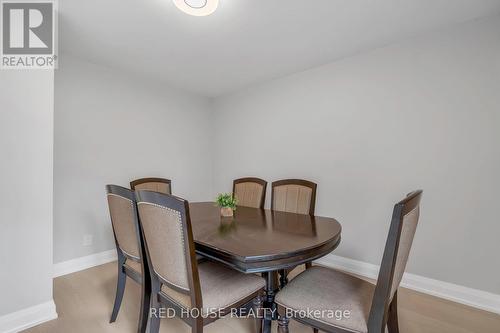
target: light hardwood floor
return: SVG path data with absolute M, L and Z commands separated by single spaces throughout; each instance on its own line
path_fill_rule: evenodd
M 138 318 L 140 295 L 140 287 L 128 278 L 126 290 L 121 309 L 117 321 L 112 324 L 108 323 L 114 299 L 116 276 L 116 263 L 110 263 L 58 278 L 54 282 L 54 296 L 59 318 L 25 331 L 25 333 L 57 333 L 128 332 L 132 333 L 136 332 L 136 325 Z M 403 289 L 399 291 L 400 333 L 500 333 L 500 315 L 490 313 L 409 290 Z M 205 333 L 241 333 L 252 332 L 253 322 L 248 319 L 224 318 L 205 327 Z M 190 328 L 178 319 L 163 319 L 161 326 L 161 333 L 190 333 Z M 311 329 L 292 321 L 290 328 L 291 333 L 312 333 Z M 277 332 L 275 326 L 272 332 Z

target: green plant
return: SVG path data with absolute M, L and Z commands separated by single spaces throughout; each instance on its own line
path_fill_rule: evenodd
M 234 210 L 236 210 L 237 200 L 233 195 L 232 193 L 222 193 L 217 196 L 216 201 L 216 202 L 219 207 L 230 208 Z

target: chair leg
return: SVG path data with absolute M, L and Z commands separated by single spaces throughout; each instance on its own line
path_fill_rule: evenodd
M 280 280 L 279 279 L 280 285 L 280 289 L 283 289 L 288 283 L 288 277 L 287 279 L 288 271 L 285 269 L 281 269 L 283 270 L 279 270 Z
M 257 333 L 262 333 L 263 322 L 263 318 L 260 318 L 261 308 L 262 310 L 263 300 L 262 298 L 259 294 L 253 301 L 253 310 L 256 316 L 255 321 L 256 326 L 255 331 Z
M 306 270 L 312 268 L 312 262 L 306 262 L 305 264 L 305 268 Z M 316 328 L 313 328 L 313 333 L 317 333 L 320 331 Z
M 150 279 L 145 278 L 143 273 L 143 282 L 141 288 L 142 293 L 141 298 L 141 305 L 139 317 L 139 322 L 138 333 L 145 333 L 147 328 L 148 321 L 151 303 L 151 284 Z
M 149 320 L 149 332 L 152 333 L 158 333 L 159 331 L 160 325 L 160 321 L 161 319 L 159 314 L 160 312 L 160 307 L 161 307 L 159 303 L 156 299 L 158 297 L 157 294 L 153 294 L 155 295 L 152 295 L 151 306 L 151 314 L 148 314 Z
M 388 319 L 387 325 L 389 333 L 399 333 L 398 317 L 397 306 L 397 296 L 398 298 L 397 291 L 396 292 L 393 297 L 393 299 L 390 305 L 389 304 Z
M 115 322 L 116 319 L 121 306 L 122 301 L 126 283 L 126 275 L 123 269 L 123 266 L 125 262 L 126 258 L 118 250 L 118 272 L 116 292 L 113 310 L 111 315 L 110 322 L 111 323 Z
M 201 318 L 197 318 L 193 326 L 192 327 L 192 333 L 203 333 L 203 328 L 204 328 L 203 324 L 203 320 Z
M 287 285 L 289 281 L 287 277 L 288 275 L 292 269 L 289 270 L 285 269 L 279 271 L 280 279 L 280 289 L 282 289 Z M 312 262 L 306 262 L 305 265 L 305 269 L 308 269 L 312 267 Z
M 278 333 L 289 333 L 289 318 L 283 315 L 282 317 L 281 315 L 278 321 Z
M 160 290 L 160 284 L 158 280 L 152 277 L 151 282 L 151 298 L 150 313 L 148 313 L 149 323 L 149 333 L 158 333 L 160 328 L 160 323 L 161 319 L 159 314 L 160 312 L 161 305 L 158 300 L 158 294 Z

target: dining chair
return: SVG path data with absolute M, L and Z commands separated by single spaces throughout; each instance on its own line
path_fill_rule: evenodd
M 130 181 L 130 186 L 133 191 L 138 190 L 146 190 L 158 192 L 166 194 L 172 194 L 171 184 L 171 180 L 163 178 L 140 178 L 142 179 L 137 179 L 131 182 Z
M 244 178 L 240 178 L 233 181 L 233 193 L 237 200 L 237 205 L 242 206 L 248 207 L 259 208 L 263 209 L 264 207 L 266 193 L 267 183 L 265 180 L 259 178 L 251 177 Z
M 272 185 L 271 209 L 277 211 L 281 211 L 309 215 L 314 216 L 316 198 L 317 184 L 310 181 L 299 179 L 286 179 L 273 182 Z M 293 268 L 292 269 L 280 270 L 280 285 L 282 289 L 288 282 L 287 276 Z M 312 263 L 308 261 L 305 265 L 305 269 L 312 267 Z
M 147 316 L 149 309 L 150 282 L 149 275 L 149 270 L 143 259 L 142 253 L 143 253 L 139 227 L 136 202 L 134 192 L 126 188 L 115 185 L 106 185 L 107 197 L 113 232 L 117 251 L 118 274 L 115 300 L 111 317 L 110 323 L 115 322 L 122 303 L 127 277 L 141 285 L 142 291 L 142 295 L 138 328 L 138 332 L 142 333 L 146 331 L 147 321 Z
M 317 184 L 310 181 L 299 179 L 286 179 L 273 182 L 272 185 L 272 196 L 271 209 L 273 210 L 310 215 L 314 215 L 315 207 Z
M 135 180 L 130 182 L 130 186 L 133 191 L 138 190 L 147 190 L 167 194 L 172 194 L 171 189 L 172 189 L 171 180 L 163 178 L 155 178 L 149 177 L 151 178 L 143 178 Z M 197 255 L 197 261 L 207 260 L 208 259 L 200 255 Z
M 394 207 L 392 218 L 378 277 L 375 285 L 367 281 L 336 270 L 315 266 L 301 273 L 295 278 L 281 291 L 276 296 L 280 318 L 278 324 L 278 333 L 288 333 L 289 314 L 294 319 L 315 329 L 331 333 L 345 333 L 350 332 L 367 333 L 384 333 L 387 325 L 389 333 L 398 333 L 397 295 L 399 286 L 403 276 L 418 223 L 422 191 L 418 190 L 409 194 L 406 198 L 397 203 Z M 299 313 L 307 308 L 310 314 L 316 310 L 325 315 L 313 318 Z M 331 315 L 323 311 L 330 310 L 350 311 L 349 316 Z
M 190 326 L 193 333 L 202 333 L 204 326 L 230 313 L 234 313 L 233 309 L 252 309 L 257 312 L 262 306 L 262 297 L 265 281 L 261 277 L 251 274 L 243 274 L 223 265 L 210 261 L 197 263 L 189 210 L 189 205 L 187 201 L 176 197 L 155 192 L 141 190 L 136 192 L 136 196 L 145 251 L 151 279 L 151 307 L 149 319 L 150 332 L 155 333 L 159 332 L 160 322 L 160 308 L 164 306 L 174 313 Z M 262 320 L 256 319 L 256 331 L 261 332 Z

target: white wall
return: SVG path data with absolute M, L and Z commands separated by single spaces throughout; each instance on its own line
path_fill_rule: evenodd
M 52 247 L 53 159 L 53 94 L 54 82 L 53 71 L 35 70 L 1 70 L 0 75 L 0 150 L 1 156 L 0 173 L 2 188 L 0 195 L 0 262 L 2 267 L 0 271 L 0 332 L 11 329 L 16 325 L 11 317 L 3 315 L 46 303 L 51 316 L 55 316 L 52 298 Z M 38 320 L 36 310 L 26 320 Z
M 211 167 L 211 121 L 209 100 L 135 77 L 129 77 L 107 68 L 91 64 L 63 54 L 55 78 L 55 133 L 54 200 L 54 262 L 56 263 L 114 248 L 114 244 L 104 188 L 109 183 L 127 186 L 132 179 L 150 176 L 170 178 L 174 194 L 193 200 L 208 200 L 212 194 Z M 94 243 L 90 246 L 83 246 L 83 237 L 86 233 L 94 236 Z
M 291 177 L 310 179 L 318 183 L 317 214 L 337 217 L 344 227 L 343 240 L 335 254 L 376 264 L 380 263 L 393 204 L 409 191 L 419 187 L 424 189 L 423 212 L 408 269 L 411 273 L 500 294 L 498 261 L 500 225 L 494 208 L 498 197 L 500 160 L 500 17 L 495 17 L 420 37 L 257 86 L 211 101 L 142 78 L 129 76 L 64 54 L 56 75 L 54 257 L 56 263 L 114 248 L 103 186 L 108 183 L 127 185 L 131 179 L 144 176 L 163 176 L 173 179 L 174 193 L 190 200 L 211 200 L 216 192 L 230 191 L 233 178 L 254 175 L 271 181 Z M 85 247 L 81 244 L 85 234 L 94 235 L 94 245 Z
M 500 224 L 497 211 L 500 183 L 500 19 L 496 17 L 380 49 L 257 86 L 215 101 L 214 191 L 230 191 L 232 179 L 244 176 L 257 176 L 271 181 L 283 178 L 306 178 L 318 183 L 317 214 L 336 217 L 343 224 L 343 241 L 335 254 L 380 265 L 393 204 L 410 191 L 419 188 L 424 189 L 423 210 L 408 269 L 412 273 L 500 294 L 498 255 L 500 251 Z M 268 190 L 267 205 L 271 201 Z

